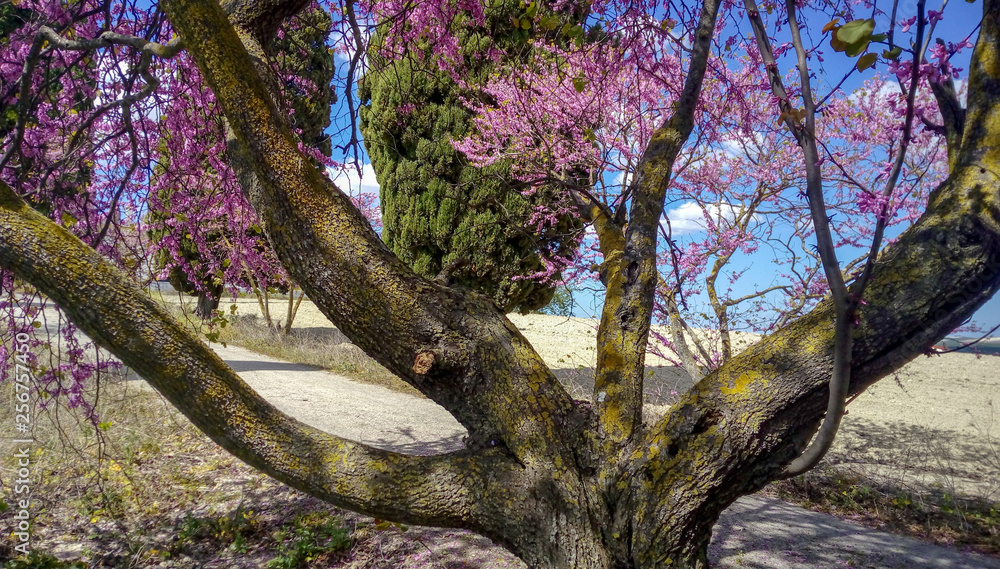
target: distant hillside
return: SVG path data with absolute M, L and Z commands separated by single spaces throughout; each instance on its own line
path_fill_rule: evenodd
M 971 346 L 958 350 L 959 352 L 974 353 L 980 353 L 986 355 L 1000 355 L 1000 337 L 993 337 L 978 342 Z M 950 349 L 973 342 L 976 338 L 957 337 L 959 338 L 947 338 L 939 343 Z

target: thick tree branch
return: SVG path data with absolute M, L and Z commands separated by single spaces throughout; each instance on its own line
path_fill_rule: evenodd
M 622 479 L 636 493 L 630 502 L 649 504 L 634 514 L 632 536 L 640 536 L 635 548 L 653 547 L 656 541 L 673 542 L 661 532 L 670 531 L 687 536 L 711 527 L 720 511 L 741 495 L 755 491 L 782 474 L 784 466 L 801 452 L 825 413 L 833 364 L 834 309 L 828 300 L 807 315 L 748 349 L 697 384 L 650 432 Z M 849 393 L 855 395 L 919 355 L 965 320 L 1000 289 L 1000 150 L 994 141 L 990 161 L 964 165 L 933 194 L 930 207 L 919 223 L 883 253 L 868 293 L 862 324 L 855 332 L 853 365 Z M 689 508 L 699 508 L 694 518 L 706 526 L 668 528 L 652 520 L 676 519 L 690 513 Z M 712 501 L 671 499 L 677 496 L 713 496 Z M 1000 135 L 1000 122 L 994 118 L 992 131 Z
M 945 82 L 930 82 L 930 86 L 936 100 L 943 119 L 943 126 L 947 146 L 949 171 L 953 170 L 957 164 L 958 153 L 962 145 L 962 136 L 965 120 L 965 108 L 960 104 L 953 80 L 949 77 Z
M 615 219 L 614 213 L 607 205 L 585 190 L 579 189 L 570 189 L 569 193 L 580 217 L 583 221 L 592 223 L 598 238 L 598 245 L 602 255 L 605 259 L 623 253 L 625 244 L 623 229 Z
M 755 491 L 781 474 L 785 464 L 799 454 L 825 413 L 834 349 L 834 307 L 826 300 L 810 313 L 743 352 L 701 381 L 651 430 L 646 440 L 648 449 L 633 456 L 634 463 L 622 478 L 632 487 L 632 502 L 648 504 L 634 513 L 632 535 L 639 537 L 633 548 L 659 555 L 655 540 L 668 541 L 665 531 L 679 536 L 698 535 L 700 523 L 709 528 L 723 508 L 740 495 Z M 927 210 L 920 220 L 883 253 L 874 271 L 859 326 L 854 333 L 854 347 L 849 394 L 857 394 L 917 356 L 963 322 L 1000 289 L 1000 102 L 993 95 L 1000 87 L 1000 1 L 986 1 L 983 29 L 972 58 L 968 112 L 958 166 L 944 183 L 932 192 Z M 654 520 L 673 519 L 694 509 L 698 512 L 691 526 L 664 528 Z M 660 498 L 711 494 L 718 502 Z
M 298 13 L 309 4 L 309 0 L 225 0 L 221 3 L 223 10 L 229 18 L 234 27 L 248 33 L 259 43 L 264 46 L 268 46 L 284 20 Z
M 390 252 L 343 192 L 331 184 L 298 149 L 284 115 L 277 110 L 264 80 L 242 42 L 261 58 L 260 45 L 253 45 L 250 31 L 242 31 L 242 41 L 216 3 L 206 0 L 172 0 L 163 6 L 216 95 L 235 137 L 231 161 L 254 208 L 262 218 L 268 238 L 287 270 L 325 315 L 357 345 L 454 414 L 477 442 L 506 445 L 522 462 L 570 465 L 574 460 L 564 441 L 573 437 L 566 432 L 574 412 L 569 396 L 516 328 L 482 295 L 458 292 L 420 278 Z
M 599 419 L 598 435 L 604 456 L 613 460 L 624 448 L 641 427 L 643 381 L 645 372 L 645 356 L 656 286 L 659 276 L 656 265 L 656 241 L 666 192 L 675 160 L 693 128 L 695 111 L 708 62 L 720 4 L 719 0 L 705 0 L 693 39 L 689 66 L 684 86 L 670 118 L 655 132 L 639 163 L 635 177 L 630 185 L 631 203 L 624 251 L 605 258 L 604 266 L 607 276 L 607 289 L 597 341 L 598 350 L 594 397 Z
M 108 31 L 103 33 L 97 39 L 72 40 L 62 37 L 54 30 L 47 26 L 41 26 L 37 35 L 47 41 L 53 47 L 57 49 L 75 51 L 89 51 L 106 48 L 116 45 L 122 45 L 129 46 L 144 54 L 155 56 L 165 59 L 169 59 L 177 55 L 183 48 L 179 38 L 176 38 L 165 44 L 161 44 L 138 37 Z
M 215 353 L 185 329 L 110 263 L 67 231 L 32 209 L 0 180 L 0 263 L 53 299 L 81 330 L 141 375 L 218 444 L 252 466 L 296 488 L 343 507 L 381 517 L 414 523 L 466 527 L 472 524 L 484 473 L 500 476 L 518 466 L 496 449 L 467 451 L 431 457 L 408 456 L 378 449 L 324 433 L 290 418 L 259 397 Z

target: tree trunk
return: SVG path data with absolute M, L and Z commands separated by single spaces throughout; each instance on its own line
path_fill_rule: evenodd
M 214 285 L 211 290 L 199 290 L 197 298 L 197 302 L 195 310 L 195 315 L 203 320 L 208 320 L 212 318 L 214 312 L 218 309 L 223 289 L 222 285 Z
M 214 0 L 172 0 L 162 5 L 220 101 L 230 124 L 236 171 L 284 267 L 329 319 L 367 353 L 450 412 L 470 432 L 465 449 L 435 456 L 406 456 L 320 432 L 281 413 L 247 386 L 226 364 L 99 254 L 34 210 L 0 180 L 0 263 L 53 299 L 81 330 L 133 368 L 216 442 L 247 463 L 294 487 L 343 508 L 398 522 L 471 530 L 490 538 L 538 569 L 706 568 L 710 530 L 727 505 L 777 478 L 808 443 L 826 409 L 832 365 L 834 314 L 829 301 L 746 350 L 704 378 L 651 427 L 641 422 L 642 368 L 652 295 L 638 289 L 655 280 L 631 243 L 654 231 L 660 216 L 649 193 L 626 233 L 608 230 L 616 250 L 606 256 L 609 289 L 599 345 L 602 386 L 594 406 L 571 399 L 533 348 L 489 299 L 422 280 L 393 256 L 345 196 L 300 155 L 284 114 L 278 112 L 248 50 L 263 57 L 253 38 L 271 29 L 274 17 L 306 4 L 300 0 L 231 0 L 230 20 Z M 1000 1 L 984 0 L 985 15 L 970 71 L 969 109 L 957 163 L 948 180 L 932 193 L 926 214 L 880 256 L 855 333 L 850 392 L 855 395 L 923 352 L 973 313 L 1000 288 L 1000 192 L 994 172 L 1000 172 L 1000 102 L 992 96 L 1000 90 Z M 649 160 L 650 180 L 666 181 L 671 161 Z M 664 152 L 677 150 L 677 137 L 669 132 L 653 142 Z

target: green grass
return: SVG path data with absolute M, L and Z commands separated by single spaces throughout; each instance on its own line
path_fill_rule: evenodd
M 340 553 L 350 549 L 352 543 L 350 531 L 340 526 L 336 521 L 313 513 L 299 515 L 287 530 L 281 530 L 276 536 L 280 543 L 277 555 L 266 565 L 270 569 L 294 569 L 303 565 L 315 563 L 325 566 L 336 560 Z
M 8 560 L 4 567 L 6 569 L 87 569 L 87 564 L 81 561 L 63 561 L 49 554 L 32 551 L 28 555 Z
M 45 411 L 35 406 L 31 436 L 36 441 L 32 450 L 33 476 L 31 513 L 33 526 L 32 556 L 17 556 L 11 539 L 0 540 L 0 566 L 14 568 L 147 567 L 172 559 L 181 567 L 221 561 L 233 567 L 263 567 L 270 559 L 293 558 L 285 536 L 295 536 L 302 526 L 299 518 L 311 520 L 318 536 L 329 527 L 341 528 L 344 512 L 289 488 L 246 465 L 216 445 L 157 394 L 119 375 L 108 375 L 89 387 L 88 400 L 97 401 L 98 427 L 75 412 L 53 403 Z M 9 509 L 17 502 L 10 482 L 16 478 L 17 464 L 10 452 L 0 458 L 0 509 Z M 6 536 L 13 532 L 13 516 L 0 514 L 0 532 Z M 0 423 L 13 424 L 12 406 L 0 404 Z M 0 393 L 8 401 L 14 386 L 9 382 L 0 387 Z M 330 540 L 319 545 L 328 548 Z

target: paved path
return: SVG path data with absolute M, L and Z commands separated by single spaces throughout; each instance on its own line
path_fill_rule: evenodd
M 714 532 L 709 554 L 716 568 L 788 569 L 863 568 L 870 569 L 1000 569 L 1000 560 L 933 545 L 914 539 L 876 531 L 829 515 L 813 512 L 773 499 L 750 495 L 738 501 L 724 513 Z M 358 382 L 307 366 L 279 361 L 235 346 L 225 347 L 214 345 L 216 351 L 256 390 L 280 409 L 304 422 L 330 433 L 387 449 L 414 454 L 433 454 L 461 448 L 464 429 L 442 408 L 427 400 Z M 520 562 L 501 554 L 507 560 L 489 567 L 524 567 Z

